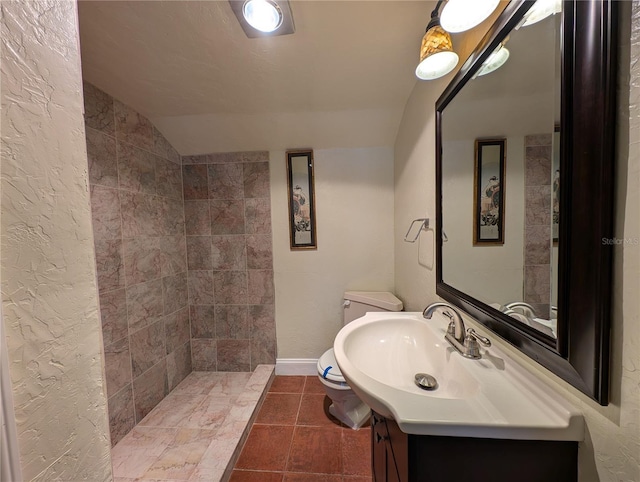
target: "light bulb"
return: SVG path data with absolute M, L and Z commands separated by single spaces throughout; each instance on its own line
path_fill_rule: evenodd
M 281 10 L 275 2 L 268 0 L 247 0 L 243 7 L 243 16 L 252 27 L 262 32 L 268 33 L 276 30 L 282 25 L 283 17 Z
M 445 4 L 440 17 L 440 21 L 442 28 L 449 32 L 462 32 L 476 26 L 489 17 L 499 4 L 499 0 L 448 0 Z

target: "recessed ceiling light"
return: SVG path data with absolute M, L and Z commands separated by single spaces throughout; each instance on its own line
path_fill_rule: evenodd
M 229 0 L 229 4 L 245 34 L 250 38 L 254 38 L 287 35 L 295 33 L 295 27 L 291 7 L 288 0 Z
M 281 9 L 275 2 L 268 0 L 247 0 L 243 6 L 243 16 L 252 27 L 262 32 L 268 33 L 276 30 L 282 25 L 283 17 Z

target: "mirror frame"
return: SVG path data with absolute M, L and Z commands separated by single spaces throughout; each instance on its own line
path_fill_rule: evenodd
M 507 34 L 518 24 L 534 2 L 529 0 L 513 0 L 507 6 L 436 102 L 436 246 L 437 265 L 436 294 L 460 308 L 521 351 L 602 405 L 607 405 L 609 400 L 609 355 L 612 270 L 612 246 L 604 241 L 613 238 L 614 179 L 617 60 L 618 7 L 616 0 L 567 0 L 563 2 L 561 69 L 561 157 L 560 232 L 558 278 L 558 335 L 557 340 L 519 322 L 466 293 L 446 284 L 442 277 L 442 112 Z

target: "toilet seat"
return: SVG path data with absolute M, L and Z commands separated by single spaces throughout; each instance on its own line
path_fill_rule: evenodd
M 330 382 L 326 384 L 339 385 L 347 388 L 348 386 L 340 370 L 336 360 L 333 348 L 328 350 L 318 359 L 317 366 L 318 373 L 323 383 Z

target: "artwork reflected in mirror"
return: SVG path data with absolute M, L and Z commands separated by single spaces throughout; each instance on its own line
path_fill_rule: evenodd
M 474 190 L 474 246 L 483 245 L 500 245 L 504 243 L 504 204 L 505 182 L 505 139 L 496 139 L 494 140 L 476 140 L 475 147 Z
M 555 126 L 553 140 L 553 146 L 552 185 L 552 235 L 556 247 L 559 240 L 560 199 L 560 130 L 559 126 Z
M 545 335 L 552 346 L 557 338 L 557 278 L 559 199 L 559 158 L 559 131 L 554 137 L 554 128 L 560 121 L 560 15 L 552 15 L 537 23 L 513 29 L 500 46 L 509 50 L 508 61 L 493 71 L 480 70 L 455 96 L 442 112 L 442 227 L 449 240 L 442 245 L 442 278 L 444 282 Z M 473 200 L 467 195 L 474 191 Z

